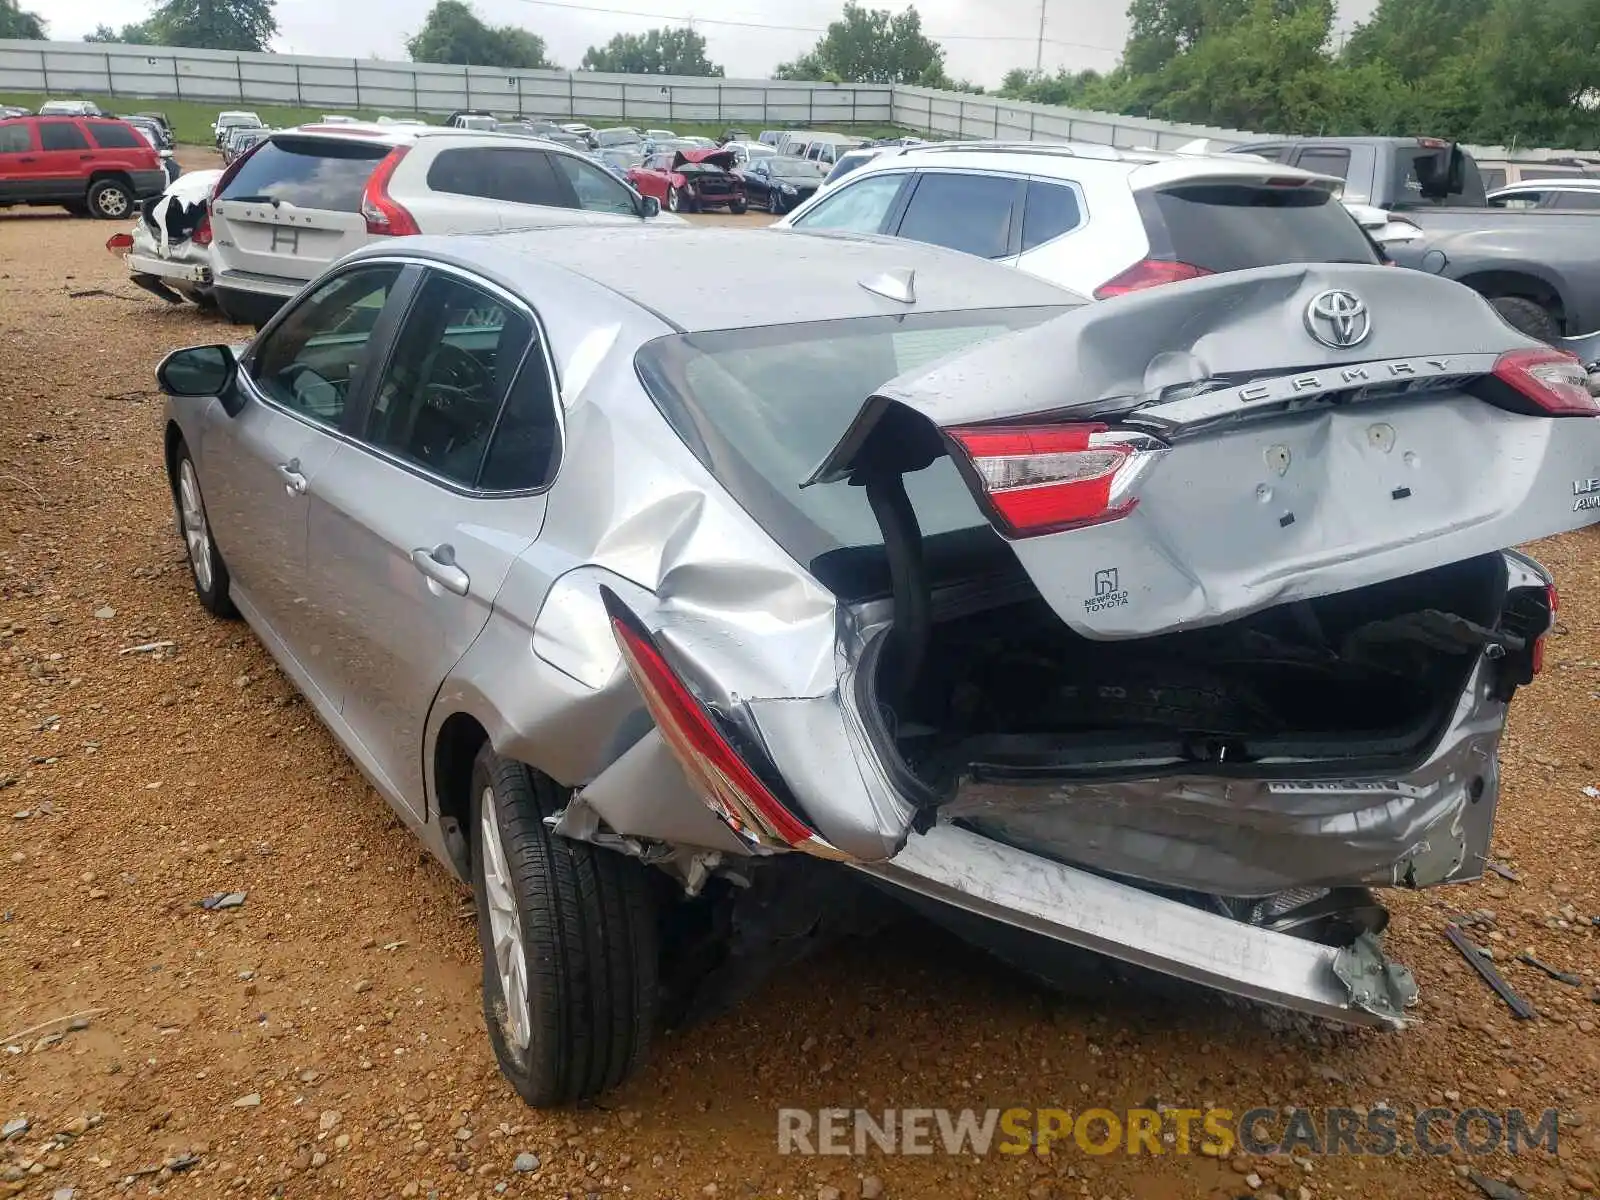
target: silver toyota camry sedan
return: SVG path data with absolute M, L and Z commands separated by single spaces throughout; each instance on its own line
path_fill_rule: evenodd
M 821 930 L 847 927 L 852 895 L 897 895 L 1030 967 L 1065 945 L 1253 999 L 1350 1022 L 1402 1027 L 1416 987 L 1383 953 L 1380 890 L 1476 879 L 1490 844 L 1506 705 L 1537 672 L 1557 601 L 1547 573 L 1510 547 L 1599 519 L 1600 421 L 1579 360 L 1517 335 L 1468 289 L 1417 272 L 1339 264 L 1272 267 L 1152 289 L 1094 305 L 1001 265 L 906 241 L 768 231 L 572 229 L 389 241 L 342 259 L 245 345 L 182 349 L 163 362 L 166 463 L 200 601 L 216 615 L 242 614 L 386 800 L 476 893 L 489 1032 L 506 1075 L 531 1104 L 566 1103 L 613 1087 L 640 1062 L 660 1022 L 749 963 L 790 959 Z

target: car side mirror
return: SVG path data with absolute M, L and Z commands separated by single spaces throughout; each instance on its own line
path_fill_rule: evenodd
M 659 200 L 652 196 L 642 196 L 640 204 L 640 215 L 645 219 L 658 217 L 662 210 Z
M 219 396 L 230 390 L 236 378 L 238 365 L 231 348 L 226 345 L 208 345 L 177 350 L 167 355 L 157 369 L 157 381 L 162 391 L 169 396 L 184 398 L 201 398 Z

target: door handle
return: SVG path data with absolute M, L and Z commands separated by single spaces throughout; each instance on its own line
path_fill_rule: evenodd
M 21 163 L 32 163 L 36 161 L 36 156 L 22 156 L 17 161 Z
M 81 161 L 88 161 L 93 157 L 92 153 L 81 153 L 79 157 Z
M 302 495 L 307 491 L 308 484 L 306 479 L 300 472 L 299 460 L 295 458 L 286 463 L 278 464 L 277 470 L 284 482 L 286 493 L 291 496 Z
M 432 549 L 424 548 L 413 549 L 410 556 L 413 566 L 424 576 L 455 595 L 464 596 L 468 594 L 470 579 L 467 573 L 456 564 L 454 548 L 448 544 L 442 544 Z

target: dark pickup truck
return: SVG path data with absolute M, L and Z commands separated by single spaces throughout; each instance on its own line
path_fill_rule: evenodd
M 1308 137 L 1257 142 L 1229 148 L 1346 180 L 1343 198 L 1396 263 L 1463 282 L 1490 300 L 1509 324 L 1546 342 L 1600 329 L 1600 213 L 1502 209 L 1487 205 L 1484 180 L 1472 156 L 1459 145 L 1432 138 L 1350 138 Z

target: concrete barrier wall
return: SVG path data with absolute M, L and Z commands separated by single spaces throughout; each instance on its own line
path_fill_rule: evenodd
M 0 92 L 42 93 L 56 98 L 82 95 L 194 101 L 226 107 L 273 104 L 313 108 L 443 113 L 463 107 L 537 115 L 599 118 L 631 123 L 691 121 L 778 128 L 859 124 L 886 125 L 893 120 L 893 93 L 888 85 L 852 85 L 518 70 L 388 61 L 206 51 L 201 49 L 0 40 Z

